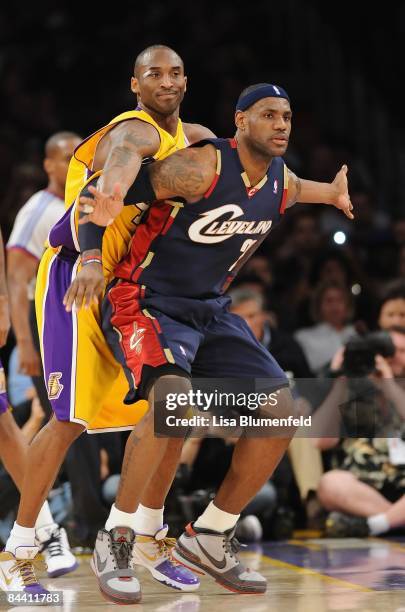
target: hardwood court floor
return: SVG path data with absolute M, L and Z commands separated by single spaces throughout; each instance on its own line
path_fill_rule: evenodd
M 235 595 L 221 588 L 213 581 L 204 577 L 200 589 L 194 593 L 184 594 L 164 587 L 152 580 L 144 569 L 139 569 L 139 575 L 143 590 L 143 602 L 129 608 L 142 612 L 297 612 L 362 611 L 405 612 L 405 541 L 370 538 L 363 540 L 357 539 L 345 540 L 308 539 L 258 545 L 240 554 L 245 563 L 260 571 L 268 578 L 269 586 L 266 595 Z M 117 610 L 116 605 L 108 602 L 101 596 L 89 565 L 89 557 L 82 557 L 78 570 L 67 576 L 51 581 L 46 580 L 42 582 L 53 590 L 64 590 L 64 607 L 46 607 L 47 610 L 63 612 L 93 612 L 98 609 L 102 612 Z M 38 607 L 11 608 L 3 606 L 1 610 L 18 610 L 22 612 L 34 612 Z

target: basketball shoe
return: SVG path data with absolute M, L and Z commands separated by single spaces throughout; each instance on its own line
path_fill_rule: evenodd
M 175 544 L 175 539 L 167 538 L 168 526 L 166 524 L 152 536 L 144 535 L 137 533 L 133 549 L 133 560 L 134 564 L 142 566 L 148 569 L 153 577 L 159 582 L 175 589 L 183 591 L 193 591 L 199 588 L 200 583 L 198 578 L 189 570 L 177 562 L 172 555 L 172 550 Z
M 259 573 L 244 567 L 236 555 L 240 545 L 234 535 L 235 528 L 222 533 L 206 529 L 193 527 L 193 524 L 189 524 L 184 532 L 177 541 L 173 554 L 175 559 L 197 573 L 210 575 L 222 586 L 234 592 L 249 594 L 265 593 L 267 586 L 266 579 Z
M 67 535 L 65 529 L 55 524 L 42 527 L 36 530 L 36 538 L 39 544 L 40 550 L 45 560 L 49 577 L 53 578 L 64 575 L 75 570 L 78 566 L 75 556 L 71 553 Z
M 11 552 L 4 552 L 0 553 L 0 589 L 7 592 L 25 593 L 33 595 L 42 595 L 50 593 L 38 581 L 35 574 L 35 570 L 45 570 L 45 565 L 39 558 L 38 551 L 38 547 L 19 547 L 20 553 L 25 555 L 28 558 L 16 558 Z
M 133 567 L 132 555 L 135 536 L 133 530 L 127 527 L 117 527 L 109 531 L 102 529 L 98 532 L 92 559 L 90 564 L 98 580 L 100 590 L 107 599 L 119 604 L 134 604 L 139 602 L 141 598 L 141 588 Z

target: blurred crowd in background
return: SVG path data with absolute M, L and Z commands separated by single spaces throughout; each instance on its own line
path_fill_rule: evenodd
M 34 192 L 47 185 L 42 163 L 45 139 L 58 130 L 73 130 L 84 137 L 135 103 L 128 86 L 136 54 L 148 44 L 164 43 L 172 46 L 183 56 L 190 84 L 180 116 L 208 126 L 219 136 L 232 136 L 234 104 L 242 88 L 260 81 L 283 84 L 292 98 L 293 130 L 286 163 L 298 176 L 329 182 L 344 162 L 349 165 L 349 183 L 355 218 L 352 222 L 333 208 L 296 205 L 245 267 L 232 287 L 235 311 L 247 320 L 256 335 L 295 378 L 320 377 L 349 338 L 373 330 L 405 327 L 405 183 L 401 171 L 405 150 L 400 135 L 405 120 L 393 103 L 400 85 L 384 71 L 388 62 L 394 75 L 401 35 L 405 27 L 405 9 L 397 4 L 389 14 L 368 15 L 362 31 L 363 45 L 358 44 L 355 18 L 348 24 L 345 1 L 332 19 L 320 2 L 257 3 L 249 7 L 249 20 L 241 2 L 217 3 L 213 12 L 208 4 L 156 1 L 145 7 L 122 6 L 108 15 L 82 6 L 79 11 L 66 1 L 27 6 L 16 19 L 18 7 L 4 6 L 0 9 L 0 98 L 2 107 L 0 117 L 0 220 L 5 241 L 9 236 L 18 210 Z M 344 464 L 341 447 L 331 457 L 331 450 L 309 461 L 317 474 L 302 478 L 295 467 L 306 450 L 292 450 L 247 516 L 259 517 L 261 528 L 250 517 L 246 522 L 247 538 L 288 536 L 296 526 L 323 526 L 327 511 L 339 509 L 319 486 L 323 471 Z M 53 505 L 59 521 L 72 526 L 78 543 L 91 543 L 114 498 L 126 434 L 105 434 L 87 439 L 93 459 L 80 481 L 70 486 L 67 466 L 53 491 Z M 232 447 L 232 441 L 197 440 L 188 444 L 168 507 L 174 525 L 197 513 L 222 477 L 216 468 L 220 456 L 225 474 Z M 18 366 L 7 360 L 14 343 L 12 335 L 2 355 L 9 374 L 10 396 L 18 421 L 31 420 L 31 435 L 46 419 L 28 381 L 18 374 Z M 7 532 L 19 494 L 3 473 L 0 488 L 0 529 Z M 384 315 L 392 318 L 381 324 L 382 308 L 388 304 Z M 371 43 L 371 33 L 379 40 L 378 50 Z M 399 491 L 404 485 L 397 473 Z

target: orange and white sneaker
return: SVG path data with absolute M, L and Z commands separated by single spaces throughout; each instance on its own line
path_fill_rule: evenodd
M 153 577 L 159 582 L 175 589 L 187 592 L 193 591 L 199 588 L 200 582 L 197 576 L 185 567 L 177 562 L 172 555 L 172 551 L 175 544 L 175 539 L 171 538 L 167 538 L 168 526 L 166 524 L 152 536 L 140 534 L 136 534 L 132 555 L 134 565 L 139 565 L 148 569 Z
M 210 575 L 222 586 L 234 592 L 249 594 L 265 593 L 267 586 L 267 580 L 258 572 L 245 568 L 238 558 L 237 553 L 240 545 L 234 535 L 235 528 L 222 533 L 207 529 L 197 528 L 190 523 L 177 541 L 173 554 L 175 559 L 197 573 Z

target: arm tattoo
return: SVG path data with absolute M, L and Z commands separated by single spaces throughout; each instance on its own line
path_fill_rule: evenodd
M 128 166 L 132 159 L 136 159 L 139 155 L 137 152 L 123 145 L 113 148 L 107 160 L 106 165 L 111 168 L 116 167 L 120 168 Z
M 127 166 L 140 157 L 142 157 L 142 152 L 147 148 L 153 148 L 153 143 L 151 139 L 128 130 L 125 134 L 120 134 L 116 144 L 112 148 L 106 162 L 105 167 L 112 168 L 122 168 Z
M 125 135 L 124 142 L 128 142 L 129 143 L 137 148 L 141 147 L 152 146 L 152 140 L 150 139 L 134 133 L 129 132 Z
M 170 156 L 160 163 L 152 164 L 150 171 L 150 176 L 153 187 L 156 193 L 169 191 L 173 195 L 178 195 L 187 198 L 199 195 L 204 191 L 204 187 L 206 180 L 206 168 L 198 159 L 194 151 L 189 150 L 176 153 Z

